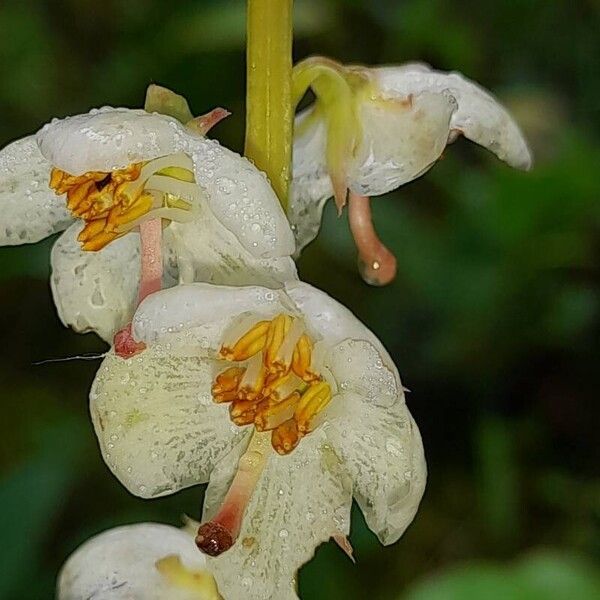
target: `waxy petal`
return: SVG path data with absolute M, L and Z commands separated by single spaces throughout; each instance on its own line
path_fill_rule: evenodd
M 218 558 L 207 558 L 207 564 L 225 598 L 294 600 L 298 598 L 296 591 L 296 571 L 311 558 L 317 546 L 336 535 L 347 535 L 350 527 L 351 483 L 344 471 L 342 464 L 322 433 L 316 432 L 308 436 L 289 456 L 281 457 L 272 452 L 258 483 L 246 512 L 241 531 L 236 544 Z M 217 512 L 230 484 L 237 466 L 236 458 L 231 455 L 218 464 L 211 477 L 206 495 L 203 519 L 208 520 Z
M 49 182 L 51 166 L 40 153 L 34 136 L 30 136 L 11 143 L 0 151 L 0 210 L 2 214 L 2 226 L 0 230 L 0 245 L 13 245 L 36 242 L 67 227 L 73 220 L 66 208 L 65 198 L 57 197 L 49 187 Z
M 324 359 L 325 364 L 336 380 L 342 394 L 349 392 L 358 395 L 366 402 L 378 406 L 389 407 L 398 402 L 404 403 L 403 389 L 399 383 L 399 377 L 396 369 L 387 356 L 382 354 L 372 343 L 362 340 L 347 339 L 331 350 Z
M 457 102 L 449 92 L 432 93 L 426 90 L 417 94 L 371 102 L 363 102 L 360 107 L 360 115 L 363 134 L 362 139 L 350 163 L 348 174 L 350 190 L 358 194 L 368 196 L 377 196 L 397 188 L 417 178 L 430 168 L 441 155 L 447 143 L 452 115 L 457 110 Z
M 184 223 L 172 222 L 164 231 L 164 244 L 172 250 L 173 261 L 177 264 L 180 282 L 185 283 L 199 281 L 225 285 L 262 285 L 268 287 L 279 287 L 286 281 L 297 279 L 296 265 L 290 256 L 267 258 L 258 258 L 241 245 L 237 237 L 218 220 L 207 206 L 200 205 L 192 222 Z
M 132 164 L 172 154 L 181 150 L 178 134 L 183 128 L 176 120 L 170 117 L 137 109 L 104 107 L 99 109 L 94 109 L 87 113 L 54 120 L 44 126 L 36 135 L 41 152 L 48 162 L 53 166 L 73 175 L 81 175 L 89 171 L 107 172 L 125 168 Z
M 332 182 L 328 170 L 326 155 L 327 129 L 325 123 L 322 119 L 311 119 L 313 110 L 309 108 L 296 117 L 292 168 L 293 178 L 290 189 L 289 217 L 294 229 L 297 254 L 317 236 L 320 226 L 325 203 L 334 193 Z
M 51 278 L 51 287 L 58 314 L 63 323 L 78 332 L 94 331 L 110 344 L 115 332 L 130 321 L 134 311 L 140 276 L 140 257 L 139 234 L 131 233 L 113 242 L 100 251 L 90 252 L 83 251 L 77 237 L 84 224 L 78 221 L 65 231 L 55 244 L 51 254 L 52 273 Z
M 176 492 L 180 489 L 206 481 L 215 464 L 233 448 L 249 432 L 231 424 L 227 412 L 211 399 L 211 384 L 216 372 L 212 360 L 203 355 L 200 342 L 181 336 L 171 336 L 168 343 L 161 344 L 155 343 L 133 358 L 123 359 L 110 352 L 97 373 L 90 395 L 90 410 L 104 459 L 115 475 L 131 493 L 146 498 L 152 498 Z
M 36 135 L 42 154 L 54 166 L 74 175 L 79 175 L 89 171 L 108 172 L 141 162 L 176 153 L 183 152 L 193 159 L 196 182 L 204 193 L 202 199 L 225 228 L 232 232 L 247 251 L 258 258 L 291 256 L 294 248 L 293 236 L 280 204 L 265 175 L 257 169 L 246 159 L 219 144 L 193 132 L 171 117 L 134 109 L 103 107 L 84 114 L 53 121 L 42 128 Z
M 254 256 L 263 258 L 292 255 L 294 249 L 294 239 L 287 219 L 276 196 L 265 174 L 260 171 L 246 159 L 222 146 L 218 142 L 197 136 L 188 136 L 188 146 L 186 151 L 194 161 L 196 181 L 205 192 L 208 205 L 215 216 L 225 227 L 235 235 L 243 246 Z
M 374 73 L 383 97 L 392 99 L 425 92 L 442 94 L 449 93 L 456 99 L 458 107 L 452 118 L 450 125 L 452 131 L 464 134 L 469 139 L 485 147 L 511 166 L 527 170 L 532 166 L 532 157 L 526 141 L 516 122 L 494 96 L 472 81 L 455 72 L 447 73 L 433 70 L 423 65 L 408 65 L 404 68 L 386 67 L 375 69 Z
M 245 313 L 255 314 L 259 318 L 271 318 L 285 309 L 285 299 L 281 292 L 257 286 L 232 287 L 212 285 L 204 283 L 187 284 L 153 294 L 141 303 L 133 319 L 133 327 L 134 337 L 149 344 L 161 339 L 173 332 L 182 332 L 194 328 L 194 334 L 198 339 L 202 339 L 204 347 L 216 353 L 222 343 L 226 330 Z
M 426 466 L 421 438 L 418 429 L 402 399 L 385 409 L 354 393 L 344 393 L 329 413 L 327 422 L 324 426 L 333 449 L 340 458 L 354 485 L 354 494 L 369 526 L 378 536 L 382 544 L 391 544 L 398 540 L 415 516 L 426 485 Z
M 68 559 L 60 572 L 57 585 L 57 600 L 165 600 L 215 600 L 215 598 L 202 598 L 195 589 L 183 589 L 175 585 L 157 569 L 156 562 L 167 556 L 174 555 L 178 556 L 184 567 L 193 571 L 204 570 L 206 566 L 205 557 L 197 550 L 192 536 L 184 530 L 158 523 L 143 523 L 118 527 L 104 532 L 86 541 Z

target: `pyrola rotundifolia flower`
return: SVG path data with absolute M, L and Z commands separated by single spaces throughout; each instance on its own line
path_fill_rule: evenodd
M 272 287 L 296 276 L 292 259 L 293 238 L 286 218 L 266 177 L 247 160 L 201 134 L 222 112 L 188 128 L 170 116 L 139 110 L 107 107 L 46 124 L 37 134 L 14 142 L 0 152 L 0 207 L 3 211 L 0 244 L 18 244 L 36 241 L 66 228 L 52 250 L 52 288 L 59 315 L 64 323 L 79 331 L 94 330 L 110 341 L 116 330 L 130 322 L 137 298 L 171 283 L 201 281 L 239 285 L 255 283 Z M 166 227 L 162 249 L 160 242 L 162 225 Z
M 91 414 L 104 458 L 116 476 L 134 494 L 151 499 L 209 480 L 203 519 L 196 541 L 200 549 L 215 557 L 208 563 L 225 598 L 255 600 L 296 598 L 294 580 L 297 569 L 312 557 L 316 546 L 333 536 L 346 550 L 353 494 L 371 527 L 385 545 L 397 540 L 414 517 L 424 489 L 426 470 L 420 434 L 405 404 L 403 389 L 395 365 L 377 338 L 346 309 L 321 291 L 301 282 L 290 282 L 278 291 L 256 286 L 235 288 L 199 283 L 179 286 L 150 295 L 138 307 L 132 322 L 133 335 L 147 346 L 145 350 L 128 361 L 110 352 L 99 370 L 90 395 Z
M 391 191 L 425 173 L 440 157 L 446 145 L 461 135 L 487 148 L 512 167 L 528 170 L 533 161 L 526 142 L 514 120 L 492 95 L 460 74 L 436 71 L 422 64 L 381 67 L 345 66 L 325 58 L 317 57 L 300 62 L 294 69 L 294 92 L 298 102 L 309 86 L 315 92 L 316 102 L 296 117 L 293 174 L 290 209 L 290 219 L 296 234 L 298 252 L 318 234 L 325 201 L 334 195 L 340 212 L 348 200 L 350 226 L 358 248 L 361 273 L 368 283 L 381 286 L 394 278 L 396 266 L 395 258 L 379 240 L 371 222 L 369 198 Z
M 198 551 L 194 543 L 194 536 L 190 531 L 156 523 L 143 523 L 118 527 L 104 532 L 88 540 L 71 555 L 61 570 L 57 585 L 57 600 L 221 600 L 213 577 L 206 569 L 206 559 Z

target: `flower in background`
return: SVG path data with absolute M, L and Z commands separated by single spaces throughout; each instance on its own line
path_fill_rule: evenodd
M 528 170 L 533 161 L 526 142 L 517 124 L 492 95 L 460 74 L 436 71 L 423 64 L 369 68 L 360 66 L 345 66 L 325 58 L 317 57 L 300 62 L 294 69 L 294 94 L 297 103 L 310 86 L 315 94 L 316 101 L 296 118 L 294 146 L 293 178 L 289 216 L 296 236 L 298 252 L 318 234 L 325 201 L 334 195 L 339 212 L 348 203 L 350 227 L 357 246 L 360 271 L 366 283 L 383 286 L 395 277 L 396 259 L 379 239 L 372 224 L 369 197 L 387 193 L 425 173 L 441 156 L 446 145 L 461 135 L 487 148 L 512 167 Z
M 159 108 L 186 120 L 187 126 L 172 116 L 141 110 L 107 107 L 48 123 L 35 135 L 18 140 L 0 151 L 0 206 L 3 211 L 0 245 L 31 243 L 65 229 L 52 249 L 52 290 L 61 321 L 79 331 L 95 331 L 109 342 L 118 329 L 128 324 L 138 302 L 149 293 L 178 282 L 206 281 L 239 285 L 253 282 L 272 287 L 297 276 L 292 259 L 293 238 L 281 207 L 264 174 L 244 158 L 202 135 L 227 112 L 220 109 L 188 122 L 185 101 L 166 89 L 151 85 L 146 104 L 149 109 Z
M 147 346 L 144 352 L 128 360 L 109 352 L 99 370 L 90 395 L 90 410 L 105 462 L 131 493 L 153 499 L 208 480 L 203 522 L 196 540 L 200 549 L 213 556 L 208 563 L 225 598 L 295 598 L 295 578 L 298 568 L 312 557 L 317 546 L 332 537 L 349 553 L 350 509 L 354 495 L 369 525 L 385 545 L 395 542 L 413 519 L 425 487 L 426 469 L 420 435 L 405 403 L 402 385 L 393 361 L 376 337 L 346 309 L 321 291 L 301 282 L 290 282 L 278 291 L 256 286 L 236 288 L 199 283 L 179 286 L 151 295 L 142 302 L 132 320 L 133 334 Z
M 168 525 L 153 523 L 143 523 L 118 527 L 104 532 L 88 540 L 71 555 L 60 572 L 57 585 L 57 600 L 81 600 L 85 599 L 104 600 L 221 600 L 213 577 L 206 568 L 206 559 L 196 549 L 193 534 L 185 528 L 179 529 Z

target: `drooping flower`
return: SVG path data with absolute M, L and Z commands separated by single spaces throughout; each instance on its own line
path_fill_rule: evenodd
M 424 489 L 426 470 L 420 434 L 406 406 L 400 378 L 392 360 L 376 337 L 346 309 L 321 291 L 301 282 L 290 282 L 278 291 L 256 286 L 237 288 L 198 283 L 157 292 L 142 302 L 132 320 L 134 336 L 146 344 L 145 351 L 127 361 L 110 352 L 98 372 L 90 397 L 90 410 L 104 459 L 118 479 L 134 494 L 151 499 L 209 480 L 202 523 L 196 544 L 211 556 L 209 564 L 224 597 L 254 600 L 296 598 L 294 583 L 297 569 L 312 557 L 316 546 L 332 537 L 347 551 L 352 495 L 357 499 L 369 525 L 385 545 L 395 542 L 413 519 Z
M 206 559 L 195 548 L 193 533 L 184 528 L 180 529 L 159 523 L 141 523 L 111 529 L 89 539 L 70 556 L 62 568 L 57 583 L 57 600 L 222 600 L 213 577 L 206 568 Z
M 369 197 L 384 194 L 424 174 L 440 158 L 445 147 L 461 135 L 487 148 L 512 167 L 528 170 L 532 163 L 531 154 L 521 131 L 504 107 L 488 92 L 460 74 L 436 71 L 421 63 L 382 67 L 346 66 L 325 58 L 315 57 L 301 62 L 294 68 L 294 97 L 298 102 L 310 86 L 317 100 L 297 117 L 295 126 L 293 176 L 289 216 L 296 234 L 297 253 L 318 234 L 325 201 L 334 195 L 339 212 L 348 203 L 350 227 L 358 249 L 359 267 L 364 280 L 373 285 L 385 285 L 395 277 L 396 259 L 379 239 L 372 224 Z
M 3 210 L 0 245 L 29 243 L 66 229 L 53 247 L 51 287 L 61 321 L 79 331 L 95 331 L 109 342 L 117 330 L 129 323 L 136 305 L 146 294 L 177 282 L 206 281 L 236 285 L 252 283 L 273 286 L 296 276 L 292 259 L 293 239 L 287 220 L 265 176 L 247 160 L 202 135 L 223 113 L 218 111 L 199 118 L 186 127 L 172 116 L 133 109 L 107 107 L 46 124 L 37 134 L 14 142 L 0 151 L 0 206 Z

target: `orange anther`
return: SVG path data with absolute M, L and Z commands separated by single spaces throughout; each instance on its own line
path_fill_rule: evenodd
M 249 400 L 235 400 L 230 406 L 230 417 L 233 423 L 239 426 L 249 425 L 253 423 L 256 416 L 257 404 L 255 401 Z
M 106 224 L 106 219 L 99 219 L 88 222 L 79 234 L 77 239 L 81 242 L 86 242 L 94 237 L 103 231 L 104 231 Z
M 238 340 L 232 348 L 222 347 L 220 353 L 221 357 L 227 360 L 243 361 L 253 356 L 262 350 L 265 344 L 266 339 L 270 324 L 270 321 L 260 321 Z
M 296 421 L 292 418 L 284 422 L 274 429 L 271 436 L 271 443 L 276 452 L 281 455 L 289 454 L 299 443 L 301 436 L 298 429 Z
M 230 367 L 218 375 L 212 387 L 212 393 L 213 397 L 216 402 L 225 402 L 234 400 L 237 396 L 239 384 L 245 372 L 245 368 L 234 367 Z
M 120 237 L 118 233 L 103 231 L 87 241 L 82 245 L 82 249 L 86 251 L 97 251 L 102 249 L 109 243 L 118 237 Z

